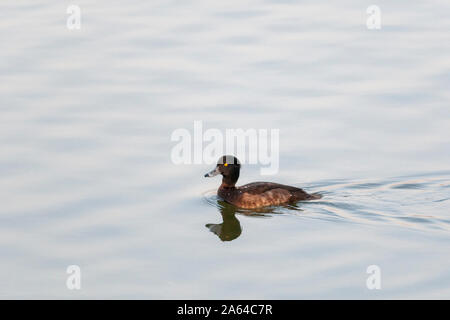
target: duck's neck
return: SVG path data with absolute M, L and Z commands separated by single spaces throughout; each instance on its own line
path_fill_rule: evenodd
M 239 172 L 229 176 L 223 176 L 222 181 L 220 188 L 226 188 L 230 189 L 231 188 L 235 188 L 235 185 L 239 177 Z
M 223 181 L 222 182 L 222 183 L 219 188 L 220 189 L 233 189 L 235 188 L 235 184 L 229 184 Z

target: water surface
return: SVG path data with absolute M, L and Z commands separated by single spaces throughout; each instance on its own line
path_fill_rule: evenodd
M 0 36 L 4 39 L 0 57 L 0 296 L 6 298 L 357 298 L 450 298 L 450 107 L 450 21 L 450 4 L 445 1 L 377 1 L 382 11 L 382 30 L 366 29 L 366 5 L 350 0 L 332 4 L 322 1 L 169 1 L 77 1 L 82 11 L 82 30 L 70 31 L 66 28 L 67 3 L 44 0 L 4 1 L 0 3 Z M 174 165 L 170 158 L 172 131 L 180 127 L 192 131 L 194 120 L 202 120 L 206 128 L 280 129 L 280 171 L 276 176 L 260 177 L 259 165 L 244 165 L 239 183 L 265 180 L 294 185 L 323 194 L 322 200 L 245 213 L 218 200 L 214 193 L 220 180 L 203 178 L 203 174 L 212 169 L 210 165 Z M 74 292 L 66 289 L 67 265 L 80 265 L 82 272 L 82 289 Z M 382 290 L 367 290 L 368 265 L 379 265 L 382 276 Z

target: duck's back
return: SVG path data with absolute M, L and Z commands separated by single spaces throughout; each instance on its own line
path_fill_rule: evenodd
M 308 194 L 299 188 L 291 186 L 276 183 L 270 182 L 254 182 L 238 187 L 238 189 L 243 191 L 244 192 L 252 194 L 259 194 L 275 189 L 281 189 L 286 190 L 293 193 L 299 192 L 303 192 L 304 194 Z

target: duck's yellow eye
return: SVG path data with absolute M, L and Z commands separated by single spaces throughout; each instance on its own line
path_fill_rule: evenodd
M 224 165 L 225 167 L 228 166 L 228 163 L 225 163 Z

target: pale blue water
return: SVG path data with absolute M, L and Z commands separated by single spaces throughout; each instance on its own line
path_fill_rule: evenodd
M 450 3 L 443 1 L 377 1 L 382 11 L 382 30 L 366 29 L 366 4 L 356 1 L 341 1 L 335 4 L 319 1 L 182 1 L 77 1 L 82 11 L 82 29 L 76 32 L 66 29 L 67 3 L 40 0 L 22 1 L 3 0 L 0 4 L 0 100 L 0 298 L 337 298 L 450 298 L 450 40 Z M 192 131 L 194 120 L 202 120 L 206 128 L 280 129 L 280 170 L 277 175 L 261 177 L 258 165 L 243 165 L 239 183 L 264 180 L 296 185 L 324 195 L 321 200 L 254 213 L 236 210 L 218 201 L 214 193 L 220 178 L 204 179 L 203 174 L 212 169 L 211 165 L 174 165 L 170 159 L 172 131 L 180 127 Z M 83 287 L 78 292 L 66 289 L 67 265 L 81 266 Z M 366 284 L 368 265 L 380 266 L 382 290 L 368 290 Z

